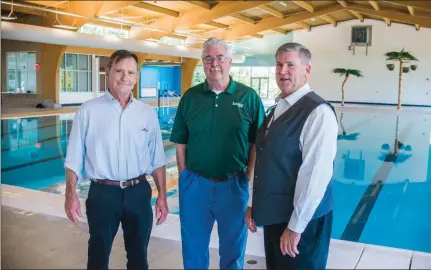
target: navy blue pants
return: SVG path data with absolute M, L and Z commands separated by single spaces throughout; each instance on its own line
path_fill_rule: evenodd
M 195 173 L 185 169 L 179 176 L 179 198 L 183 264 L 185 269 L 208 269 L 209 265 L 209 250 L 210 236 L 215 220 L 217 224 L 219 240 L 220 269 L 243 269 L 244 257 L 248 233 L 244 217 L 247 209 L 249 181 L 243 172 L 222 182 L 215 182 L 211 180 L 200 176 Z
M 124 189 L 116 186 L 111 186 L 92 182 L 90 188 L 86 202 L 86 211 L 88 220 L 90 236 L 88 250 L 88 258 L 87 269 L 107 270 L 113 241 L 121 222 L 123 231 L 125 247 L 127 254 L 127 269 L 148 269 L 147 254 L 147 249 L 152 227 L 153 219 L 153 214 L 151 206 L 151 198 L 152 194 L 151 187 L 148 182 L 144 181 L 137 185 L 128 187 Z
M 264 239 L 266 262 L 267 270 L 279 270 L 283 269 L 296 270 L 315 270 L 326 269 L 330 240 L 332 229 L 333 213 L 331 212 L 323 216 L 312 220 L 311 220 L 302 234 L 298 247 L 299 254 L 294 259 L 288 255 L 282 255 L 280 247 L 280 238 L 282 235 L 288 224 L 287 223 L 264 226 Z

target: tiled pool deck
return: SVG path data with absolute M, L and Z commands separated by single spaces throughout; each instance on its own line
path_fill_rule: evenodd
M 58 256 L 65 256 L 70 259 L 62 262 L 61 268 L 85 268 L 88 231 L 86 224 L 86 218 L 82 219 L 82 225 L 75 227 L 68 221 L 64 211 L 64 196 L 57 194 L 33 190 L 7 185 L 2 185 L 2 231 L 3 235 L 2 248 L 2 260 L 3 266 L 9 269 L 36 268 L 45 268 L 51 264 L 53 268 L 61 266 L 48 263 Z M 431 269 L 431 254 L 344 241 L 332 239 L 330 247 L 330 251 L 327 269 Z M 150 246 L 151 268 L 182 269 L 179 215 L 170 214 L 166 222 L 159 226 L 154 225 Z M 246 252 L 247 256 L 246 260 L 255 260 L 257 264 L 246 264 L 245 268 L 265 268 L 262 230 L 255 233 L 250 233 Z M 124 248 L 121 244 L 115 244 L 112 252 L 113 268 L 125 268 Z M 217 248 L 218 244 L 217 230 L 215 225 L 211 239 L 210 245 L 212 249 L 211 261 L 211 268 L 218 268 Z M 73 234 L 81 240 L 71 243 L 61 240 L 65 233 Z M 12 260 L 13 252 L 7 247 L 19 250 L 27 247 L 26 252 L 20 253 L 19 260 Z M 50 252 L 41 253 L 37 248 L 28 250 L 29 246 L 45 246 L 49 244 L 53 247 L 49 248 Z M 121 241 L 121 227 L 116 242 Z M 85 201 L 81 199 L 81 206 L 84 210 Z M 53 220 L 59 220 L 57 225 L 53 225 Z M 157 256 L 151 253 L 162 254 L 164 256 Z M 21 218 L 21 222 L 15 221 Z M 45 259 L 39 257 L 45 255 Z M 24 238 L 25 234 L 30 237 Z M 29 263 L 23 265 L 25 261 Z M 54 258 L 53 253 L 57 254 Z M 169 256 L 165 256 L 169 252 Z

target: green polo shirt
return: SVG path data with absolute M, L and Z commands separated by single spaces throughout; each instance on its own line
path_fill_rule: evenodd
M 186 158 L 186 168 L 205 177 L 224 177 L 236 171 L 247 167 L 249 145 L 255 143 L 257 131 L 263 121 L 265 113 L 262 101 L 255 90 L 238 82 L 233 81 L 230 77 L 230 83 L 227 89 L 218 95 L 210 89 L 206 81 L 187 90 L 179 102 L 174 125 L 170 139 L 174 143 L 187 145 Z

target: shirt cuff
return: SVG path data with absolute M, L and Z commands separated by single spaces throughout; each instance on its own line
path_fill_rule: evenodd
M 83 177 L 81 170 L 83 169 L 77 166 L 74 166 L 72 163 L 66 162 L 64 164 L 64 167 L 74 172 L 77 178 L 77 182 L 80 182 L 83 178 Z
M 296 212 L 293 212 L 290 219 L 288 226 L 289 229 L 294 232 L 299 233 L 303 233 L 309 222 L 310 221 L 299 219 L 295 213 Z

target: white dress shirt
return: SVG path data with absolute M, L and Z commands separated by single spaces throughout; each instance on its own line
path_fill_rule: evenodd
M 80 180 L 82 176 L 82 170 L 85 169 L 85 178 L 91 178 L 117 180 L 125 180 L 136 177 L 145 173 L 150 174 L 156 169 L 165 165 L 166 161 L 160 127 L 157 115 L 153 108 L 149 105 L 132 97 L 124 111 L 117 100 L 107 91 L 105 95 L 89 101 L 81 105 L 75 115 L 69 139 L 65 161 L 65 167 L 75 172 Z
M 335 158 L 337 149 L 337 140 L 338 126 L 336 116 L 330 107 L 326 104 L 322 104 L 317 107 L 309 116 L 306 121 L 301 132 L 299 146 L 302 152 L 302 156 L 303 162 L 299 170 L 294 197 L 294 209 L 288 225 L 289 229 L 298 233 L 302 233 L 313 216 L 324 195 L 327 186 L 333 175 L 333 162 Z M 277 98 L 278 100 L 274 113 L 274 120 L 295 104 L 298 100 L 311 91 L 310 86 L 306 84 L 284 99 Z M 248 206 L 252 207 L 252 201 L 253 179 L 250 179 L 250 194 Z

